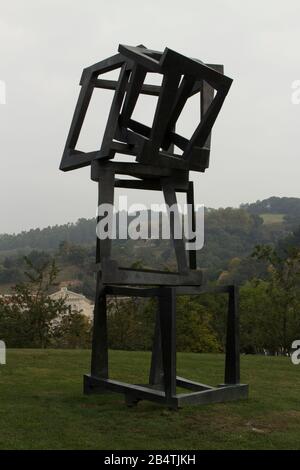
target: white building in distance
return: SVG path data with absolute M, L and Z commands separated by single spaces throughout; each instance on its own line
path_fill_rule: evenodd
M 71 291 L 66 288 L 68 287 L 62 287 L 60 290 L 50 295 L 51 299 L 57 300 L 63 298 L 65 299 L 65 304 L 75 311 L 80 312 L 84 315 L 91 321 L 93 320 L 93 312 L 94 306 L 84 295 L 77 293 Z

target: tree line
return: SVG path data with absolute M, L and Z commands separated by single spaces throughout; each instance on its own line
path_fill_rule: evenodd
M 300 337 L 300 252 L 299 248 L 300 230 L 275 247 L 268 245 L 257 245 L 249 258 L 252 265 L 264 266 L 263 277 L 253 276 L 241 285 L 240 294 L 241 353 L 289 354 L 292 342 Z M 15 285 L 9 298 L 5 297 L 0 298 L 0 338 L 6 341 L 8 347 L 59 348 L 89 348 L 91 344 L 92 325 L 81 313 L 70 309 L 64 299 L 54 300 L 49 295 L 55 287 L 59 273 L 55 260 L 51 257 L 45 259 L 37 257 L 34 262 L 29 258 L 25 258 L 24 280 Z M 198 296 L 185 296 L 177 298 L 177 350 L 195 352 L 224 352 L 226 328 L 227 302 L 226 295 L 203 294 Z M 129 298 L 109 302 L 108 317 L 109 347 L 116 349 L 150 350 L 152 345 L 157 307 L 155 299 Z M 221 279 L 219 283 L 226 282 Z
M 61 266 L 81 266 L 80 273 L 76 273 L 76 280 L 80 275 L 82 283 L 81 287 L 86 295 L 93 297 L 94 293 L 93 280 L 91 266 L 94 262 L 95 250 L 95 235 L 96 220 L 79 219 L 78 223 L 32 230 L 16 235 L 0 235 L 0 292 L 2 284 L 10 284 L 23 281 L 24 254 L 31 257 L 40 257 L 55 256 Z M 250 254 L 254 246 L 258 244 L 275 244 L 291 232 L 285 224 L 266 225 L 258 214 L 251 214 L 248 210 L 227 208 L 206 210 L 205 219 L 205 241 L 204 246 L 197 254 L 198 266 L 206 270 L 209 281 L 215 281 L 227 271 L 231 271 L 231 277 L 235 275 L 235 280 L 242 282 L 248 278 L 256 268 L 248 261 L 243 261 Z M 121 265 L 128 267 L 135 263 L 150 269 L 164 269 L 169 270 L 176 269 L 176 263 L 173 247 L 168 240 L 129 240 L 113 240 L 113 254 L 119 260 Z M 238 269 L 233 269 L 229 264 L 233 258 L 243 260 Z

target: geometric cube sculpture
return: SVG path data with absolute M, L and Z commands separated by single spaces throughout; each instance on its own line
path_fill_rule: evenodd
M 92 179 L 98 182 L 105 178 L 106 183 L 99 186 L 99 204 L 113 204 L 114 195 L 111 188 L 118 187 L 158 190 L 163 191 L 166 204 L 170 207 L 176 204 L 176 191 L 186 192 L 188 204 L 194 205 L 193 183 L 189 181 L 189 170 L 205 171 L 209 163 L 211 130 L 233 80 L 223 75 L 223 67 L 219 65 L 208 66 L 197 60 L 188 58 L 167 48 L 163 53 L 150 50 L 142 46 L 134 47 L 119 45 L 120 53 L 85 69 L 81 81 L 81 90 L 60 166 L 60 170 L 67 171 L 92 164 Z M 174 240 L 178 271 L 174 275 L 162 272 L 159 279 L 157 272 L 133 270 L 125 270 L 118 266 L 117 260 L 111 260 L 111 244 L 108 240 L 102 243 L 102 254 L 100 259 L 99 248 L 97 262 L 101 263 L 102 283 L 140 284 L 201 285 L 203 274 L 201 270 L 196 271 L 196 253 L 190 250 L 188 267 L 183 240 Z M 94 88 L 114 89 L 115 91 L 100 149 L 85 153 L 75 149 Z M 199 122 L 192 136 L 189 140 L 175 132 L 176 123 L 188 99 L 195 94 L 200 94 Z M 151 128 L 131 118 L 140 94 L 150 94 L 158 97 L 157 104 Z M 147 72 L 162 74 L 162 86 L 157 86 L 144 84 Z M 119 81 L 100 80 L 99 75 L 120 68 Z M 135 157 L 136 163 L 122 162 L 112 162 L 116 153 L 127 154 Z M 135 180 L 115 179 L 116 174 L 135 176 Z M 174 153 L 174 145 L 182 151 L 181 155 Z M 189 222 L 191 229 L 194 224 L 193 213 Z M 174 224 L 178 222 L 178 214 L 174 214 Z
M 162 52 L 151 50 L 141 45 L 136 47 L 119 45 L 119 53 L 84 70 L 81 79 L 81 89 L 60 165 L 61 171 L 68 171 L 91 165 L 91 180 L 98 182 L 98 204 L 114 204 L 114 188 L 120 187 L 138 190 L 149 190 L 162 191 L 167 207 L 177 207 L 176 192 L 186 193 L 187 202 L 192 206 L 189 222 L 191 232 L 195 224 L 193 183 L 189 179 L 189 170 L 204 172 L 209 166 L 211 132 L 233 80 L 223 75 L 223 65 L 207 65 L 196 59 L 191 59 L 167 48 Z M 177 210 L 169 217 L 170 231 L 177 262 L 177 272 L 126 268 L 119 266 L 118 260 L 112 259 L 111 238 L 97 239 L 96 263 L 97 267 L 97 283 L 94 316 L 91 374 L 84 377 L 84 392 L 90 393 L 108 390 L 124 393 L 128 405 L 136 404 L 140 399 L 149 399 L 175 407 L 188 403 L 204 403 L 245 398 L 248 392 L 248 386 L 239 384 L 239 338 L 238 315 L 238 290 L 236 286 L 226 286 L 215 291 L 228 293 L 228 313 L 224 385 L 214 387 L 194 382 L 176 376 L 176 295 L 197 295 L 207 291 L 203 284 L 202 269 L 197 269 L 196 252 L 192 250 L 186 253 L 184 240 L 174 237 L 174 225 L 180 218 Z M 154 297 L 158 298 L 158 306 L 149 379 L 149 384 L 142 386 L 118 382 L 109 378 L 108 365 L 107 324 L 106 299 L 108 295 Z M 76 148 L 81 129 L 95 88 L 115 90 L 101 146 L 91 152 L 83 152 Z M 185 138 L 176 131 L 176 124 L 189 98 L 199 93 L 199 120 L 190 139 Z M 140 93 L 158 97 L 151 127 L 132 118 Z M 145 80 L 148 73 L 162 75 L 161 86 L 147 84 Z M 120 69 L 118 81 L 101 79 L 101 74 Z M 134 161 L 114 161 L 116 153 L 134 157 Z M 186 388 L 193 393 L 176 394 L 176 386 Z M 124 175 L 134 177 L 134 179 L 123 179 Z
M 188 58 L 168 48 L 163 53 L 150 50 L 142 46 L 134 47 L 120 45 L 118 54 L 83 70 L 81 82 L 82 88 L 67 141 L 61 164 L 60 169 L 66 171 L 88 165 L 94 160 L 112 159 L 116 153 L 134 155 L 139 163 L 184 170 L 204 171 L 208 167 L 210 144 L 209 138 L 212 128 L 231 85 L 232 80 L 222 74 L 222 66 L 208 66 L 197 60 Z M 85 153 L 75 149 L 81 128 L 94 88 L 116 89 L 101 147 L 92 152 Z M 201 117 L 192 137 L 188 140 L 174 131 L 176 123 L 188 99 L 197 93 L 203 94 Z M 147 126 L 132 119 L 132 115 L 140 93 L 159 96 L 152 127 Z M 156 73 L 163 75 L 162 86 L 144 85 L 147 73 Z M 97 78 L 102 74 L 120 68 L 120 75 L 117 83 Z M 175 154 L 170 151 L 172 144 L 182 150 L 182 155 Z

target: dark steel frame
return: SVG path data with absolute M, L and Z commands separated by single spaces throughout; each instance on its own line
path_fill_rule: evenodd
M 98 204 L 114 204 L 114 187 L 145 190 L 162 190 L 167 206 L 177 206 L 176 192 L 183 192 L 193 209 L 189 222 L 190 229 L 195 229 L 194 187 L 189 178 L 189 170 L 204 172 L 209 166 L 211 132 L 233 80 L 223 75 L 223 65 L 208 65 L 196 59 L 190 59 L 168 48 L 161 52 L 150 50 L 143 46 L 136 47 L 119 45 L 119 53 L 84 70 L 81 79 L 81 89 L 63 154 L 60 170 L 67 171 L 91 165 L 91 179 L 98 183 Z M 177 261 L 177 272 L 170 272 L 123 268 L 112 258 L 111 239 L 97 240 L 96 260 L 97 270 L 97 284 L 94 317 L 91 374 L 84 377 L 84 393 L 95 393 L 109 390 L 125 394 L 127 404 L 132 405 L 143 399 L 154 400 L 175 408 L 186 403 L 206 403 L 245 398 L 248 392 L 248 386 L 239 383 L 238 289 L 234 286 L 221 287 L 214 292 L 227 292 L 229 297 L 227 331 L 225 375 L 225 385 L 214 387 L 190 381 L 176 376 L 176 295 L 197 295 L 207 291 L 203 286 L 203 271 L 197 268 L 196 251 L 186 253 L 184 239 L 179 240 L 174 237 L 174 226 L 179 216 L 178 212 L 169 215 L 170 230 Z M 148 386 L 133 385 L 110 380 L 108 372 L 106 295 L 158 297 L 159 306 L 156 323 L 151 367 Z M 75 149 L 93 92 L 95 88 L 115 90 L 100 150 L 85 153 Z M 188 99 L 195 94 L 200 94 L 200 120 L 192 136 L 189 140 L 176 132 L 176 123 Z M 134 120 L 132 116 L 140 94 L 146 94 L 158 97 L 152 128 Z M 144 83 L 148 72 L 162 74 L 162 85 L 158 86 Z M 133 156 L 136 162 L 117 162 L 112 159 L 118 153 Z M 119 69 L 118 81 L 100 78 L 104 73 Z M 176 385 L 192 391 L 186 394 L 176 394 Z M 182 151 L 181 155 L 174 152 L 175 146 Z M 124 179 L 124 175 L 135 178 L 130 180 Z
M 97 295 L 93 341 L 91 375 L 84 375 L 84 393 L 88 394 L 97 393 L 102 393 L 107 390 L 124 394 L 128 406 L 134 406 L 140 401 L 146 399 L 164 404 L 171 408 L 177 408 L 187 404 L 203 404 L 247 398 L 248 394 L 248 385 L 240 384 L 239 328 L 238 291 L 237 286 L 226 286 L 211 290 L 197 287 L 175 287 L 137 288 L 117 286 L 102 286 Z M 228 308 L 224 383 L 215 387 L 176 376 L 176 295 L 199 295 L 207 292 L 228 294 Z M 149 379 L 149 383 L 145 385 L 134 385 L 114 380 L 109 378 L 107 334 L 106 297 L 111 296 L 158 297 L 158 307 Z M 176 393 L 176 387 L 186 388 L 190 393 Z

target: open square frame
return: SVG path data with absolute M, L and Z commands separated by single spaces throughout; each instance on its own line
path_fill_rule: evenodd
M 205 171 L 209 164 L 211 130 L 219 113 L 233 80 L 223 74 L 223 65 L 207 65 L 196 59 L 190 59 L 168 48 L 161 52 L 151 50 L 141 46 L 136 47 L 119 45 L 119 53 L 84 70 L 80 81 L 81 89 L 60 165 L 60 170 L 67 171 L 90 165 L 93 160 L 113 159 L 116 153 L 136 156 L 136 161 L 148 165 L 185 170 Z M 90 152 L 83 152 L 76 148 L 81 129 L 95 88 L 115 90 L 102 142 L 101 148 Z M 175 132 L 176 123 L 188 99 L 199 92 L 201 96 L 200 120 L 190 140 Z M 149 127 L 131 118 L 140 94 L 157 96 L 158 100 L 152 126 Z M 157 73 L 163 75 L 162 86 L 144 84 L 147 73 Z M 101 75 L 116 69 L 120 70 L 118 81 L 101 79 Z M 180 156 L 174 153 L 174 145 L 184 152 Z
M 127 405 L 132 407 L 142 400 L 148 400 L 163 404 L 175 409 L 189 404 L 204 404 L 244 399 L 248 398 L 248 385 L 240 383 L 239 327 L 238 296 L 238 289 L 236 285 L 216 288 L 212 290 L 189 287 L 136 288 L 117 286 L 105 286 L 98 292 L 95 310 L 95 315 L 91 370 L 91 374 L 84 376 L 84 393 L 88 394 L 105 392 L 109 391 L 124 394 Z M 193 381 L 176 375 L 176 295 L 197 295 L 208 292 L 213 293 L 228 293 L 228 314 L 227 321 L 224 383 L 216 387 Z M 149 381 L 148 385 L 131 384 L 109 379 L 108 355 L 106 295 L 145 297 L 157 297 L 159 306 L 156 321 Z M 176 387 L 188 389 L 189 393 L 176 393 Z

